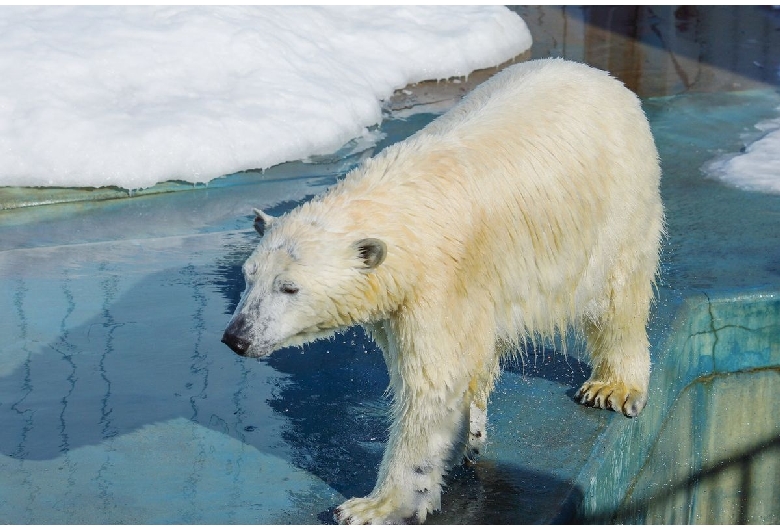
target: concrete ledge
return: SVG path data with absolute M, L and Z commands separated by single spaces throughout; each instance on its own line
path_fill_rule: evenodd
M 631 423 L 614 421 L 604 430 L 591 458 L 576 481 L 585 494 L 577 516 L 586 521 L 631 523 L 725 524 L 746 523 L 777 523 L 780 519 L 780 420 L 777 415 L 780 399 L 777 390 L 780 379 L 780 293 L 770 292 L 717 297 L 699 296 L 687 300 L 679 311 L 663 348 L 657 358 L 651 384 L 652 400 L 637 421 Z

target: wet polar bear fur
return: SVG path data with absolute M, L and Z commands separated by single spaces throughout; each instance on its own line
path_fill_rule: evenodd
M 356 324 L 364 326 L 382 350 L 388 368 L 393 399 L 391 430 L 375 488 L 367 497 L 350 499 L 335 510 L 339 523 L 421 522 L 440 506 L 441 484 L 448 467 L 470 452 L 477 452 L 484 440 L 486 407 L 502 355 L 514 353 L 529 339 L 548 338 L 572 327 L 585 337 L 593 373 L 576 395 L 585 404 L 636 416 L 646 403 L 649 373 L 647 323 L 663 225 L 657 154 L 647 121 L 635 95 L 604 72 L 574 62 L 554 59 L 522 63 L 505 69 L 480 86 L 454 108 L 405 141 L 392 145 L 354 170 L 323 195 L 276 219 L 257 211 L 256 227 L 265 237 L 243 266 L 247 287 L 222 339 L 239 354 L 261 358 L 282 347 L 302 344 Z

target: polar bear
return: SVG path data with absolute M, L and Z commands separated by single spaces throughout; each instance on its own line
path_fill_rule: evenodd
M 445 114 L 408 139 L 387 148 L 352 171 L 325 194 L 276 219 L 258 211 L 254 225 L 264 237 L 243 266 L 246 288 L 222 340 L 241 356 L 262 357 L 279 348 L 306 343 L 359 323 L 381 348 L 388 369 L 393 402 L 389 438 L 374 490 L 367 497 L 350 499 L 335 510 L 339 523 L 421 522 L 440 506 L 442 479 L 450 465 L 484 444 L 486 408 L 502 356 L 516 353 L 526 340 L 551 337 L 572 327 L 585 338 L 593 373 L 576 394 L 582 404 L 637 415 L 646 403 L 650 367 L 646 329 L 663 229 L 659 161 L 650 128 L 636 96 L 605 72 L 559 58 L 518 63 L 493 76 Z

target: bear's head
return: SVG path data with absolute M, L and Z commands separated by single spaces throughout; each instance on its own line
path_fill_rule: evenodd
M 372 319 L 382 307 L 382 287 L 375 273 L 385 259 L 388 247 L 378 238 L 354 236 L 336 228 L 338 224 L 313 216 L 310 209 L 302 208 L 277 219 L 257 210 L 254 225 L 262 240 L 243 266 L 246 288 L 221 340 L 240 356 L 263 357 L 282 347 L 299 345 L 332 335 L 337 330 Z

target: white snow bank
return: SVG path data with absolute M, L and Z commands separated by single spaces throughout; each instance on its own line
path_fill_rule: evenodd
M 762 133 L 761 137 L 749 144 L 742 153 L 729 155 L 715 160 L 706 166 L 705 171 L 723 181 L 742 189 L 775 193 L 780 193 L 780 118 L 759 122 L 755 128 Z
M 464 75 L 476 69 L 497 65 L 527 50 L 532 40 L 523 19 L 503 7 L 191 7 L 81 7 L 3 7 L 0 19 L 0 186 L 119 186 L 133 190 L 171 179 L 201 182 L 244 169 L 263 169 L 284 162 L 333 151 L 381 120 L 380 100 L 390 97 L 393 90 L 418 81 Z

